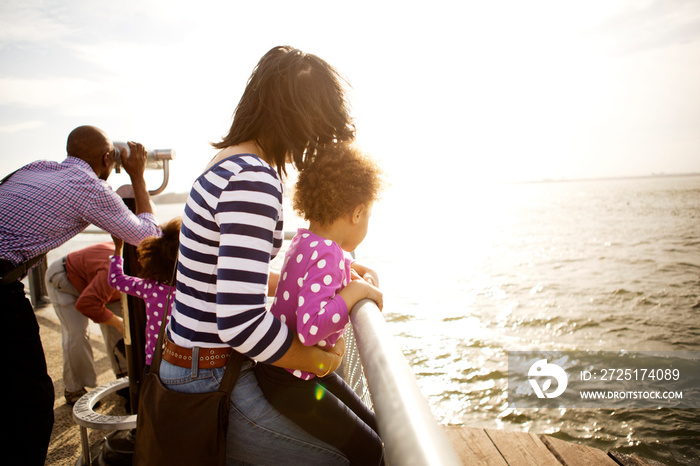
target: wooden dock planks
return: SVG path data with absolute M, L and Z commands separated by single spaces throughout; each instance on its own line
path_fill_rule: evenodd
M 589 465 L 618 466 L 618 463 L 611 459 L 604 451 L 573 443 L 568 442 L 548 436 L 542 435 L 539 437 L 542 441 L 562 464 L 568 466 L 585 466 Z
M 463 465 L 505 466 L 509 466 L 498 450 L 484 430 L 473 428 L 467 428 L 456 426 L 445 426 L 445 432 L 449 440 L 453 446 L 458 457 Z
M 561 466 L 561 464 L 542 441 L 536 435 L 522 432 L 514 432 L 492 429 L 486 429 L 486 432 L 505 459 L 508 465 L 517 466 L 537 465 L 542 466 Z
M 655 461 L 633 456 L 605 452 L 601 450 L 558 439 L 550 436 L 493 429 L 484 429 L 459 426 L 444 426 L 444 430 L 462 465 L 479 466 L 588 466 L 664 466 Z

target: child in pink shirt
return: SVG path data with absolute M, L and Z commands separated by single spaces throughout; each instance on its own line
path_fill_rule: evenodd
M 354 251 L 366 236 L 372 206 L 381 188 L 380 170 L 372 161 L 350 145 L 335 145 L 319 152 L 314 161 L 303 170 L 295 187 L 293 206 L 309 223 L 309 229 L 299 229 L 288 249 L 280 275 L 271 312 L 296 333 L 300 341 L 307 346 L 333 347 L 349 323 L 349 312 L 358 301 L 368 297 L 382 307 L 382 295 L 376 286 L 377 278 L 373 271 L 354 263 L 346 253 Z M 351 464 L 383 464 L 383 450 L 373 413 L 337 374 L 331 373 L 320 378 L 311 373 L 258 363 L 255 374 L 266 397 L 277 410 L 316 437 L 336 447 L 347 456 Z
M 146 342 L 145 347 L 146 357 L 145 364 L 150 366 L 160 330 L 163 313 L 167 310 L 169 322 L 176 291 L 173 280 L 173 272 L 178 254 L 181 220 L 178 216 L 161 227 L 162 236 L 145 238 L 137 248 L 139 267 L 138 277 L 134 277 L 124 274 L 123 261 L 121 254 L 123 242 L 117 238 L 113 238 L 115 243 L 115 254 L 110 257 L 109 284 L 117 290 L 143 299 L 146 306 Z

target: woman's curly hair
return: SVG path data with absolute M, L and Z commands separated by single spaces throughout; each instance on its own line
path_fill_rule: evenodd
M 306 220 L 314 221 L 326 225 L 331 223 L 345 215 L 350 215 L 358 205 L 367 205 L 377 200 L 383 186 L 382 171 L 374 161 L 351 143 L 325 144 L 312 161 L 299 174 L 293 197 L 293 207 Z
M 137 247 L 137 255 L 140 268 L 138 275 L 142 278 L 151 279 L 163 284 L 174 285 L 173 280 L 173 272 L 178 255 L 181 221 L 181 217 L 176 217 L 165 224 L 161 226 L 162 236 L 157 237 L 155 236 L 144 239 Z

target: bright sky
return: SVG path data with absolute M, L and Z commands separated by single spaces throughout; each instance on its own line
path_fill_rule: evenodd
M 551 0 L 390 2 L 266 1 L 262 2 L 143 0 L 113 2 L 69 0 L 0 0 L 0 176 L 35 159 L 63 160 L 67 135 L 76 125 L 91 124 L 100 127 L 115 140 L 136 140 L 152 148 L 173 148 L 178 152 L 167 191 L 186 191 L 214 153 L 208 143 L 219 139 L 227 130 L 234 107 L 257 60 L 274 45 L 288 44 L 318 55 L 336 67 L 352 86 L 351 101 L 360 143 L 380 160 L 395 185 L 411 186 L 425 178 L 508 181 L 700 172 L 700 1 L 599 0 L 573 1 Z

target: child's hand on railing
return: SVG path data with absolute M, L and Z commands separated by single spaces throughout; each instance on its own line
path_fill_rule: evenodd
M 380 290 L 363 279 L 354 279 L 344 288 L 339 293 L 345 302 L 350 311 L 355 305 L 359 301 L 366 298 L 373 300 L 381 311 L 383 307 L 383 295 Z
M 375 286 L 374 286 L 367 281 L 364 282 L 371 288 L 371 290 L 367 297 L 375 302 L 380 311 L 384 310 L 383 309 L 383 293 Z
M 361 278 L 366 281 L 370 284 L 376 287 L 380 287 L 379 286 L 378 274 L 373 270 L 356 262 L 352 263 L 352 279 L 355 280 L 355 277 Z
M 361 277 L 370 284 L 376 287 L 379 287 L 377 273 L 372 270 L 368 269 L 366 273 Z

